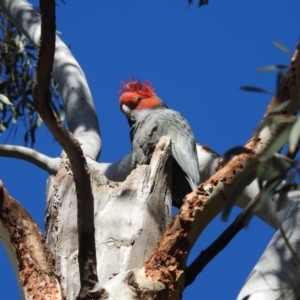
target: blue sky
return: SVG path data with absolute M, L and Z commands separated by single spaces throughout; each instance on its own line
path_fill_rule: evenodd
M 196 3 L 188 7 L 187 0 L 173 1 L 144 0 L 116 1 L 66 1 L 66 6 L 60 2 L 57 9 L 57 29 L 62 32 L 61 37 L 71 50 L 85 72 L 94 100 L 100 124 L 103 141 L 103 148 L 100 160 L 107 162 L 115 161 L 130 151 L 128 125 L 118 106 L 118 92 L 121 87 L 121 80 L 128 79 L 133 75 L 143 80 L 150 80 L 157 93 L 169 107 L 180 111 L 188 120 L 193 129 L 197 141 L 222 154 L 231 147 L 244 144 L 250 137 L 265 111 L 270 99 L 269 95 L 243 92 L 238 89 L 243 85 L 259 86 L 271 91 L 275 90 L 275 73 L 257 73 L 255 69 L 271 64 L 288 64 L 292 55 L 280 51 L 272 45 L 272 40 L 278 40 L 293 52 L 299 37 L 300 19 L 300 0 L 257 0 L 221 1 L 211 0 L 209 5 L 199 9 Z M 216 259 L 209 264 L 198 277 L 194 285 L 186 289 L 183 299 L 234 299 L 273 233 L 272 229 L 255 218 Z M 0 158 L 0 178 L 11 195 L 22 203 L 42 228 L 45 209 L 45 191 L 47 174 L 28 163 L 12 159 Z M 14 276 L 1 246 L 0 291 L 3 299 L 19 299 Z M 221 222 L 219 215 L 201 236 L 191 254 L 191 258 L 209 245 L 230 223 Z M 43 125 L 38 131 L 36 149 L 50 156 L 59 156 L 61 149 Z M 16 139 L 9 138 L 8 143 L 23 145 L 23 133 L 20 127 Z M 231 215 L 231 222 L 240 210 L 235 209 Z M 0 143 L 6 142 L 6 133 L 0 137 Z

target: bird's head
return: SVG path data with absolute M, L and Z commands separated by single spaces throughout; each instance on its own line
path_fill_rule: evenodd
M 123 86 L 119 93 L 121 95 L 119 100 L 120 108 L 126 115 L 131 121 L 135 121 L 140 113 L 146 110 L 164 106 L 163 102 L 158 98 L 153 88 L 149 82 L 145 82 L 143 83 L 138 80 L 133 79 L 128 82 L 123 82 Z

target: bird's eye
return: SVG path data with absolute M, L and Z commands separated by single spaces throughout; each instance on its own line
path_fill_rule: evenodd
M 142 99 L 141 97 L 137 97 L 136 100 L 137 105 Z

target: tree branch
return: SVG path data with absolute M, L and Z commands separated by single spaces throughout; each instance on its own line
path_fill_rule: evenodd
M 7 157 L 15 158 L 27 161 L 37 166 L 46 171 L 50 174 L 52 175 L 56 174 L 59 168 L 60 158 L 52 158 L 45 155 L 33 149 L 21 146 L 9 145 L 0 145 L 0 156 Z
M 18 280 L 20 289 L 25 299 L 31 299 L 35 298 L 56 300 L 63 299 L 58 277 L 55 271 L 54 262 L 52 256 L 46 247 L 44 239 L 37 225 L 30 216 L 20 204 L 20 203 L 10 197 L 8 193 L 3 187 L 3 184 L 0 180 L 0 236 L 12 263 Z
M 289 193 L 286 208 L 281 210 L 282 214 L 282 221 L 279 228 L 274 235 L 257 263 L 254 267 L 241 290 L 237 298 L 239 300 L 255 298 L 256 299 L 299 299 L 300 295 L 300 287 L 299 283 L 300 273 L 300 268 L 293 254 L 287 245 L 281 231 L 281 228 L 288 239 L 289 245 L 295 253 L 300 253 L 299 233 L 300 229 L 299 217 L 300 211 L 300 191 L 293 191 Z M 278 200 L 278 194 L 274 200 L 274 206 Z
M 35 99 L 37 103 L 38 110 L 48 128 L 62 146 L 69 158 L 75 182 L 77 198 L 77 211 L 78 233 L 79 252 L 78 256 L 81 285 L 81 289 L 79 295 L 79 299 L 86 296 L 89 291 L 94 288 L 98 281 L 96 269 L 97 264 L 96 259 L 96 255 L 94 231 L 94 200 L 92 192 L 90 176 L 85 158 L 79 142 L 63 125 L 59 118 L 51 106 L 49 88 L 55 49 L 55 34 L 56 30 L 55 21 L 55 0 L 40 0 L 40 6 L 42 19 L 41 34 L 41 40 L 36 70 L 36 76 L 33 88 Z
M 101 140 L 97 116 L 95 110 L 92 97 L 84 74 L 78 63 L 75 59 L 66 45 L 61 41 L 59 37 L 56 37 L 56 44 L 53 68 L 53 75 L 57 83 L 64 102 L 67 122 L 70 130 L 79 141 L 85 154 L 96 160 L 101 150 Z M 41 17 L 26 0 L 0 0 L 0 5 L 9 18 L 11 22 L 15 24 L 19 30 L 29 38 L 36 48 L 38 48 L 40 36 Z
M 185 283 L 185 287 L 192 284 L 196 278 L 202 271 L 208 263 L 220 253 L 243 228 L 247 225 L 245 222 L 250 215 L 254 207 L 258 202 L 260 198 L 260 194 L 259 194 L 250 201 L 245 209 L 239 214 L 231 225 L 227 227 L 225 231 L 207 248 L 201 252 L 185 271 L 186 279 Z
M 157 145 L 151 158 L 150 165 L 142 165 L 133 170 L 124 182 L 120 183 L 109 181 L 100 173 L 92 168 L 90 169 L 95 206 L 95 234 L 97 254 L 98 276 L 101 287 L 109 290 L 109 298 L 102 299 L 115 299 L 117 294 L 123 299 L 131 299 L 121 286 L 114 279 L 118 273 L 122 281 L 124 271 L 141 267 L 152 251 L 169 224 L 172 216 L 171 200 L 171 146 L 170 139 L 163 137 Z M 61 274 L 61 284 L 68 299 L 74 299 L 79 290 L 78 262 L 76 258 L 78 254 L 78 241 L 76 217 L 77 210 L 74 194 L 75 189 L 73 178 L 70 174 L 70 168 L 60 168 L 58 174 L 49 178 L 47 186 L 46 235 L 47 244 L 55 255 L 57 270 Z M 137 299 L 140 299 L 142 289 L 148 295 L 154 295 L 150 285 L 141 287 L 141 285 L 127 286 L 127 288 L 136 294 Z M 130 283 L 134 284 L 131 276 Z
M 165 232 L 158 245 L 148 260 L 145 264 L 146 274 L 152 277 L 153 281 L 159 280 L 166 285 L 168 291 L 176 290 L 180 294 L 184 288 L 183 279 L 183 275 L 187 258 L 190 251 L 195 242 L 201 233 L 212 220 L 225 206 L 226 200 L 233 189 L 240 181 L 242 177 L 253 175 L 259 162 L 257 158 L 267 149 L 270 144 L 277 136 L 279 132 L 278 128 L 274 128 L 264 127 L 257 137 L 251 138 L 245 147 L 252 152 L 236 156 L 225 166 L 212 176 L 204 183 L 199 186 L 195 191 L 186 196 L 184 203 L 175 217 L 169 229 Z M 279 92 L 273 97 L 272 101 L 274 105 L 291 99 L 291 103 L 282 114 L 291 115 L 298 111 L 297 105 L 300 88 L 300 65 L 299 44 L 292 59 L 288 77 L 283 80 Z M 267 114 L 271 111 L 269 108 Z

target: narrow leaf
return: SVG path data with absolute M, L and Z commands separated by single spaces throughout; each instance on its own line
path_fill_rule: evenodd
M 36 127 L 38 127 L 43 123 L 43 119 L 41 118 L 39 114 L 38 115 L 36 121 Z
M 63 122 L 65 118 L 65 113 L 64 109 L 61 108 L 60 115 L 59 116 L 61 121 Z
M 280 50 L 287 53 L 291 52 L 289 50 L 289 49 L 284 46 L 284 45 L 277 41 L 274 41 L 272 42 L 275 47 L 276 47 Z
M 297 118 L 296 122 L 294 123 L 290 133 L 289 142 L 289 150 L 292 154 L 295 151 L 298 144 L 299 139 L 300 135 L 300 118 Z
M 208 5 L 208 0 L 200 0 L 199 3 L 199 7 L 201 7 L 203 5 Z
M 289 124 L 278 136 L 277 139 L 274 140 L 262 154 L 260 159 L 263 161 L 265 161 L 269 159 L 273 156 L 275 152 L 278 152 L 287 141 L 288 141 L 291 129 L 293 124 Z
M 256 129 L 255 128 L 254 135 L 257 137 L 259 133 L 260 133 L 262 129 L 266 127 L 271 125 L 274 121 L 275 116 L 271 115 L 269 115 L 269 116 L 262 120 Z
M 240 179 L 236 182 L 235 186 L 230 194 L 227 199 L 225 207 L 221 216 L 221 218 L 224 222 L 228 219 L 229 215 L 234 204 L 244 190 L 246 186 L 250 184 L 255 178 L 255 169 L 249 173 L 245 174 L 241 174 L 241 175 Z
M 0 101 L 4 103 L 5 104 L 9 105 L 13 105 L 13 104 L 4 94 L 0 94 Z
M 262 182 L 268 180 L 266 181 L 271 181 L 276 179 L 277 178 L 281 178 L 281 180 L 283 180 L 287 172 L 294 164 L 293 160 L 290 159 L 283 155 L 276 153 L 275 153 L 273 158 L 270 159 L 260 164 L 257 168 L 257 176 L 258 180 Z
M 274 94 L 270 92 L 261 88 L 259 88 L 251 86 L 244 86 L 240 87 L 241 90 L 249 92 L 256 92 L 268 94 L 272 95 Z
M 251 214 L 246 218 L 245 223 L 246 224 L 248 224 L 250 220 L 251 217 L 261 209 L 266 202 L 267 201 L 274 195 L 276 188 L 282 181 L 282 179 L 278 179 L 273 182 L 268 184 L 268 185 L 266 184 L 261 192 L 261 194 L 259 202 L 255 206 L 251 212 Z
M 5 122 L 0 121 L 0 134 L 6 130 L 7 128 Z
M 286 69 L 289 67 L 285 65 L 270 65 L 268 66 L 267 66 L 257 69 L 257 72 L 265 72 L 274 71 Z
M 269 115 L 272 114 L 276 114 L 280 112 L 290 104 L 291 100 L 287 100 L 289 101 L 286 101 L 276 106 L 269 114 Z

